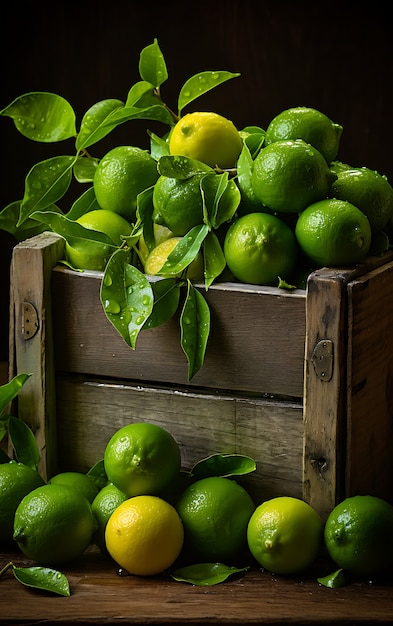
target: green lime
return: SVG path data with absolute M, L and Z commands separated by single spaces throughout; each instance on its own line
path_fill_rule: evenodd
M 154 185 L 159 176 L 156 161 L 149 152 L 138 147 L 130 146 L 118 146 L 109 151 L 100 161 L 95 172 L 93 186 L 97 200 L 101 208 L 112 211 L 121 215 L 130 222 L 134 221 L 137 203 L 137 197 L 139 193 Z
M 325 523 L 324 538 L 327 552 L 337 566 L 357 576 L 366 578 L 382 576 L 391 572 L 393 564 L 393 544 L 392 540 L 393 520 L 393 505 L 383 499 L 370 495 L 356 495 L 345 499 L 336 506 L 330 513 Z
M 108 480 L 129 497 L 143 494 L 158 495 L 170 486 L 178 478 L 181 466 L 181 454 L 179 445 L 171 434 L 165 429 L 157 425 L 147 422 L 136 422 L 122 427 L 112 435 L 106 446 L 104 454 L 104 465 Z
M 182 155 L 203 162 L 213 168 L 217 167 L 226 169 L 234 167 L 242 149 L 243 143 L 241 136 L 232 121 L 214 112 L 194 112 L 185 115 L 175 124 L 170 136 L 169 147 L 171 155 Z
M 329 167 L 325 159 L 318 150 L 302 140 L 277 141 L 262 148 L 255 159 L 252 175 L 252 184 L 256 197 L 268 208 L 279 213 L 297 213 L 303 210 L 310 204 L 326 197 L 330 187 L 337 176 Z
M 343 129 L 341 125 L 333 122 L 330 118 L 320 111 L 313 108 L 304 107 L 298 107 L 290 108 L 281 112 L 271 120 L 266 130 L 265 137 L 265 146 L 277 141 L 293 140 L 300 139 L 316 148 L 324 157 L 329 164 L 337 157 Z
M 95 527 L 95 519 L 89 502 L 85 496 L 76 489 L 64 484 L 47 484 L 32 491 L 22 499 L 17 508 L 15 513 L 13 537 L 24 554 L 31 559 L 45 565 L 68 563 L 80 556 L 87 548 L 91 541 Z
M 357 207 L 368 217 L 372 231 L 373 232 L 384 229 L 393 215 L 393 188 L 386 177 L 378 172 L 365 167 L 361 168 L 351 168 L 343 169 L 337 173 L 337 179 L 332 184 L 329 192 L 329 196 L 339 199 L 348 201 Z
M 108 520 L 116 508 L 127 499 L 127 495 L 121 491 L 113 484 L 109 483 L 99 490 L 93 501 L 91 506 L 97 522 L 97 527 L 93 536 L 93 540 L 102 551 L 106 551 L 105 538 L 105 531 Z
M 249 549 L 256 560 L 262 567 L 276 574 L 294 574 L 302 571 L 311 565 L 320 553 L 323 545 L 323 523 L 317 511 L 303 500 L 293 497 L 281 496 L 266 501 L 257 507 L 248 524 L 247 535 Z
M 242 282 L 246 283 L 266 285 L 278 284 L 279 277 L 285 279 L 289 277 L 295 266 L 297 255 L 297 243 L 293 231 L 283 220 L 276 216 L 266 213 L 258 212 L 244 215 L 235 220 L 228 229 L 224 242 L 224 253 L 228 267 L 235 277 Z
M 160 176 L 154 187 L 153 196 L 153 204 L 154 208 L 153 217 L 153 222 L 165 226 L 177 236 L 182 236 L 189 232 L 193 227 L 203 223 L 203 199 L 200 187 L 201 178 L 206 174 L 201 173 L 186 179 L 178 179 L 165 176 Z
M 186 559 L 196 559 L 200 561 L 229 563 L 227 562 L 237 557 L 247 548 L 247 524 L 255 508 L 252 498 L 244 488 L 234 480 L 224 477 L 211 477 L 198 480 L 187 487 L 180 496 L 176 504 L 176 508 L 182 520 L 185 534 L 184 539 L 184 555 Z
M 13 543 L 13 528 L 15 512 L 23 497 L 36 488 L 45 484 L 45 481 L 37 471 L 21 463 L 12 462 L 0 464 L 0 545 Z
M 48 484 L 59 484 L 68 485 L 79 491 L 88 499 L 90 503 L 93 501 L 99 490 L 99 489 L 93 480 L 86 474 L 74 471 L 66 471 L 55 475 L 48 480 Z

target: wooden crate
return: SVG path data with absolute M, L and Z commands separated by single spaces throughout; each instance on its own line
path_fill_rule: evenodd
M 178 322 L 174 319 L 161 327 L 140 333 L 135 351 L 125 344 L 105 316 L 98 298 L 102 275 L 97 272 L 74 272 L 58 264 L 64 253 L 64 241 L 56 235 L 46 232 L 14 247 L 11 271 L 11 320 L 10 357 L 12 373 L 33 373 L 19 394 L 17 415 L 33 428 L 42 453 L 41 470 L 48 476 L 65 469 L 85 471 L 102 457 L 107 440 L 116 429 L 131 421 L 150 421 L 166 427 L 180 443 L 184 468 L 215 452 L 247 454 L 256 459 L 257 471 L 243 479 L 257 503 L 279 494 L 305 498 L 324 517 L 341 498 L 358 493 L 371 493 L 392 501 L 393 467 L 393 253 L 367 259 L 365 263 L 350 269 L 319 269 L 309 277 L 307 290 L 286 291 L 276 288 L 226 283 L 214 285 L 205 294 L 212 313 L 212 328 L 204 366 L 190 383 L 187 379 L 187 361 L 180 347 Z

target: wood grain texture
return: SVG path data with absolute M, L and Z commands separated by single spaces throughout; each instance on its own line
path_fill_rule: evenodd
M 234 576 L 224 583 L 209 587 L 200 587 L 176 582 L 168 576 L 147 578 L 118 576 L 116 563 L 92 549 L 71 565 L 62 568 L 70 583 L 71 597 L 63 598 L 30 590 L 17 582 L 10 571 L 3 577 L 0 586 L 0 624 L 13 625 L 77 624 L 81 626 L 145 625 L 216 624 L 231 626 L 249 624 L 295 624 L 304 626 L 337 624 L 358 626 L 362 624 L 391 624 L 393 619 L 393 587 L 391 581 L 373 584 L 359 581 L 339 589 L 329 589 L 318 584 L 316 579 L 333 571 L 331 563 L 318 561 L 313 568 L 299 576 L 279 576 L 253 568 L 247 572 Z M 11 560 L 17 565 L 25 566 L 32 563 L 18 554 L 0 553 L 0 566 Z

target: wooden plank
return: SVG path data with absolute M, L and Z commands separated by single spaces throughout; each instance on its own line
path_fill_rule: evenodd
M 349 317 L 348 354 L 347 443 L 346 483 L 346 494 L 369 493 L 393 501 L 393 334 L 392 330 L 393 310 L 393 263 L 391 262 L 349 283 L 348 288 L 348 313 Z
M 41 455 L 40 470 L 43 476 L 56 467 L 56 423 L 55 402 L 54 357 L 52 335 L 52 317 L 50 279 L 53 268 L 62 254 L 65 241 L 56 235 L 46 233 L 20 243 L 14 248 L 11 265 L 12 297 L 12 326 L 15 330 L 12 350 L 15 354 L 16 373 L 32 373 L 31 377 L 25 384 L 18 395 L 18 412 L 32 429 L 35 434 Z
M 58 266 L 52 276 L 53 291 L 56 358 L 56 369 L 63 371 L 94 375 L 103 375 L 133 380 L 200 387 L 301 397 L 303 393 L 303 370 L 305 327 L 305 291 L 286 292 L 282 289 L 225 283 L 213 286 L 204 294 L 211 310 L 211 331 L 204 365 L 191 381 L 187 381 L 187 360 L 181 348 L 178 320 L 172 319 L 163 326 L 140 333 L 135 351 L 127 345 L 108 321 L 98 298 L 102 274 L 97 272 L 76 273 Z
M 303 438 L 302 407 L 300 403 L 285 403 L 255 398 L 238 398 L 232 395 L 216 395 L 171 389 L 133 385 L 116 381 L 96 381 L 79 377 L 58 375 L 56 380 L 59 457 L 60 468 L 86 471 L 103 456 L 106 444 L 110 437 L 117 429 L 130 422 L 147 421 L 160 425 L 170 431 L 181 447 L 183 468 L 190 469 L 198 461 L 214 453 L 237 453 L 251 456 L 257 462 L 257 471 L 243 480 L 254 498 L 260 501 L 276 495 L 292 495 L 301 498 L 302 488 L 302 442 Z

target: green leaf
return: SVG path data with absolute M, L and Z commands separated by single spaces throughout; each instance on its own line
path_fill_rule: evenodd
M 70 590 L 68 581 L 65 575 L 58 571 L 47 567 L 34 566 L 23 568 L 13 566 L 13 571 L 15 578 L 21 583 L 26 586 L 48 591 L 63 596 L 70 596 Z
M 187 268 L 196 257 L 204 240 L 209 232 L 207 224 L 202 224 L 194 227 L 185 235 L 181 238 L 167 258 L 161 269 L 159 270 L 158 275 L 164 275 L 168 274 L 173 275 L 177 275 Z
M 203 243 L 204 266 L 205 284 L 205 288 L 208 289 L 215 279 L 222 273 L 226 266 L 226 259 L 219 240 L 216 234 L 211 230 L 207 235 Z
M 87 228 L 66 216 L 48 211 L 33 213 L 35 219 L 46 224 L 47 228 L 63 237 L 71 245 L 78 244 L 83 241 L 91 241 L 98 245 L 102 243 L 103 249 L 103 255 L 108 255 L 108 253 L 114 252 L 118 247 L 107 234 Z
M 22 241 L 28 238 L 32 237 L 45 231 L 47 226 L 41 224 L 34 220 L 29 218 L 19 225 L 21 201 L 17 201 L 10 204 L 3 209 L 0 214 L 0 229 L 8 232 L 14 236 L 18 241 Z M 60 211 L 55 205 L 51 205 L 52 211 Z
M 238 568 L 219 563 L 198 563 L 198 564 L 186 566 L 178 569 L 171 573 L 171 577 L 178 582 L 184 582 L 199 586 L 212 586 L 223 582 L 236 573 L 244 572 L 250 569 L 249 566 Z
M 131 87 L 128 93 L 126 104 L 127 107 L 133 106 L 143 108 L 156 104 L 163 104 L 160 98 L 155 91 L 154 86 L 150 83 L 146 81 L 139 81 Z
M 91 479 L 96 484 L 99 489 L 102 489 L 108 482 L 107 474 L 106 473 L 103 458 L 97 462 L 88 470 L 87 474 Z
M 100 208 L 96 198 L 93 186 L 87 189 L 81 196 L 75 200 L 66 216 L 67 219 L 74 221 L 86 213 L 96 209 Z
M 195 479 L 199 479 L 214 476 L 222 476 L 226 477 L 236 475 L 243 475 L 248 474 L 256 470 L 256 465 L 255 460 L 248 456 L 233 454 L 214 454 L 204 459 L 203 459 L 194 465 L 191 472 Z
M 289 291 L 292 291 L 298 288 L 294 285 L 288 283 L 283 279 L 280 277 L 278 277 L 278 287 L 282 289 L 285 289 Z
M 343 569 L 338 569 L 338 570 L 326 576 L 317 578 L 317 582 L 322 585 L 329 588 L 338 588 L 346 586 L 348 584 L 346 579 L 345 574 Z
M 207 302 L 201 293 L 188 280 L 188 288 L 187 295 L 180 318 L 181 334 L 181 346 L 187 358 L 189 364 L 188 371 L 188 380 L 191 380 L 199 370 L 203 364 L 208 339 L 210 331 L 210 311 Z
M 235 214 L 241 199 L 241 195 L 238 187 L 233 179 L 229 180 L 227 171 L 221 174 L 214 174 L 214 176 L 206 176 L 202 178 L 200 184 L 204 202 L 204 220 L 211 228 L 216 229 L 225 222 L 229 222 Z
M 159 160 L 157 166 L 158 171 L 161 175 L 172 178 L 183 180 L 190 178 L 195 175 L 206 172 L 208 173 L 215 174 L 214 170 L 209 166 L 199 161 L 188 158 L 188 157 L 172 155 L 164 155 Z
M 135 119 L 142 119 L 158 121 L 170 126 L 174 126 L 174 120 L 172 115 L 161 103 L 143 108 L 132 106 L 126 106 L 121 109 L 116 110 L 111 114 L 108 117 L 103 125 L 111 130 L 115 127 L 128 121 Z
M 49 143 L 61 141 L 76 136 L 75 112 L 69 103 L 62 97 L 52 93 L 46 92 L 32 92 L 20 96 L 4 109 L 0 113 L 0 115 L 7 116 L 12 118 L 18 131 L 27 138 L 39 142 Z
M 13 445 L 17 461 L 26 465 L 33 469 L 37 469 L 40 459 L 40 454 L 36 440 L 33 433 L 27 424 L 21 420 L 10 415 L 8 423 L 8 427 L 9 435 Z
M 18 226 L 22 223 L 36 211 L 41 211 L 55 203 L 64 196 L 69 187 L 72 177 L 72 170 L 76 157 L 68 156 L 58 156 L 38 163 L 32 167 L 25 180 L 25 190 L 22 202 Z
M 181 283 L 174 278 L 166 278 L 151 283 L 154 297 L 154 302 L 152 311 L 150 315 L 147 319 L 143 327 L 143 330 L 154 328 L 165 323 L 174 316 L 178 308 L 180 296 Z
M 146 276 L 133 266 L 128 263 L 130 252 L 119 248 L 110 258 L 105 269 L 104 276 L 101 284 L 100 297 L 104 311 L 108 319 L 130 347 L 134 349 L 139 332 L 152 312 L 154 299 L 152 288 Z
M 245 145 L 246 145 L 252 160 L 254 160 L 261 149 L 263 145 L 265 137 L 265 132 L 262 128 L 254 126 L 248 126 L 241 131 L 239 131 Z
M 0 386 L 0 416 L 8 405 L 18 394 L 20 390 L 26 382 L 33 374 L 29 374 L 21 373 L 16 376 L 9 382 L 5 384 Z
M 168 78 L 168 73 L 164 57 L 159 47 L 157 39 L 155 37 L 153 44 L 146 47 L 140 52 L 139 67 L 139 73 L 142 80 L 148 82 L 156 88 L 160 87 Z
M 80 151 L 96 143 L 109 134 L 112 129 L 110 126 L 103 126 L 111 112 L 124 108 L 124 104 L 121 100 L 115 99 L 107 99 L 96 103 L 86 112 L 82 119 L 80 129 L 76 141 L 76 149 Z
M 189 104 L 200 96 L 217 86 L 233 78 L 240 76 L 240 73 L 233 73 L 226 71 L 205 71 L 195 75 L 188 79 L 181 89 L 178 98 L 178 115 L 181 116 L 182 110 Z
M 78 156 L 73 168 L 73 173 L 75 178 L 77 182 L 82 183 L 93 183 L 94 177 L 99 161 L 100 160 L 96 158 L 92 158 L 88 156 Z
M 159 137 L 155 134 L 148 130 L 147 132 L 150 138 L 150 152 L 152 157 L 158 161 L 161 157 L 165 156 L 169 156 L 169 143 L 163 138 Z

